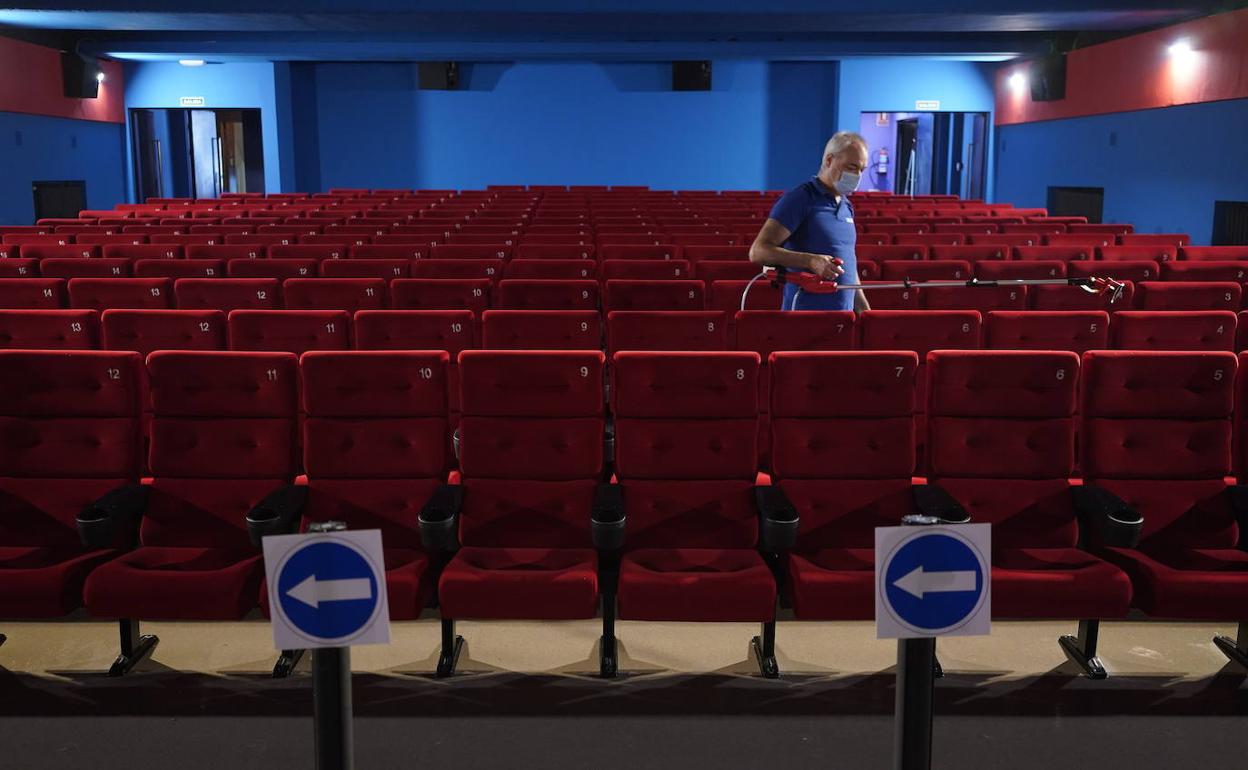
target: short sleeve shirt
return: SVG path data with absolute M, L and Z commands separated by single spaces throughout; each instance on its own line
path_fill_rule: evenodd
M 847 196 L 840 196 L 839 200 L 813 175 L 808 181 L 784 194 L 774 205 L 769 216 L 790 231 L 791 235 L 783 245 L 788 250 L 831 255 L 842 260 L 845 273 L 840 280 L 844 286 L 858 283 L 855 251 L 856 239 L 853 207 Z M 828 294 L 797 293 L 797 286 L 786 283 L 782 309 L 813 310 L 853 310 L 853 291 L 840 291 Z

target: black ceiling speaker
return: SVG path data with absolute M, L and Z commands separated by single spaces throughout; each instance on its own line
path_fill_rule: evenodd
M 673 61 L 673 91 L 704 91 L 711 90 L 712 76 L 712 65 L 710 61 Z
M 85 57 L 73 52 L 62 52 L 61 57 L 63 81 L 63 91 L 65 98 L 94 99 L 98 97 L 98 89 L 102 70 L 98 60 L 93 57 Z
M 459 85 L 459 67 L 457 62 L 449 61 L 419 62 L 418 73 L 419 87 L 423 90 L 456 90 Z
M 1051 101 L 1064 99 L 1066 90 L 1066 56 L 1062 54 L 1054 54 L 1037 59 L 1031 62 L 1029 77 L 1031 96 L 1032 101 Z

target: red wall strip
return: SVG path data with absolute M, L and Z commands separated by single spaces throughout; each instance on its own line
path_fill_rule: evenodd
M 103 122 L 124 123 L 124 86 L 121 62 L 101 61 L 106 80 L 99 85 L 98 99 L 74 99 L 64 97 L 60 54 L 57 50 L 0 36 L 0 111 L 23 113 Z
M 1026 79 L 1029 62 L 1021 60 L 1002 66 L 996 76 L 996 124 L 1005 125 L 1146 109 L 1248 97 L 1248 8 L 1197 20 L 1079 50 L 1067 55 L 1066 98 L 1055 102 L 1032 102 Z M 1171 52 L 1171 46 L 1183 40 L 1191 51 Z M 1021 72 L 1022 78 L 1011 78 Z

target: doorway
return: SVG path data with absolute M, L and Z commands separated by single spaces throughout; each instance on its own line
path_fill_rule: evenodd
M 224 193 L 265 193 L 263 147 L 259 109 L 131 109 L 130 114 L 132 150 L 135 166 L 136 195 L 139 201 L 155 197 L 217 198 Z
M 870 157 L 869 171 L 864 177 L 863 189 L 891 192 L 904 195 L 955 194 L 966 199 L 982 199 L 986 190 L 988 125 L 988 114 L 977 112 L 863 112 L 860 119 L 860 132 L 868 142 Z

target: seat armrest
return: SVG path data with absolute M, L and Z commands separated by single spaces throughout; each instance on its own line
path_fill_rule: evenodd
M 113 489 L 83 508 L 76 517 L 76 524 L 83 546 L 97 549 L 118 547 L 123 544 L 132 544 L 137 534 L 137 523 L 145 511 L 150 488 L 139 484 L 127 484 Z
M 760 544 L 763 550 L 774 553 L 786 551 L 795 545 L 800 524 L 800 517 L 796 509 L 779 486 L 754 486 L 754 496 L 760 519 Z
M 591 532 L 594 546 L 598 551 L 611 552 L 621 550 L 625 541 L 626 513 L 622 486 L 608 482 L 598 483 L 595 489 L 591 518 Z
M 940 524 L 960 524 L 969 523 L 971 518 L 964 506 L 945 489 L 936 484 L 929 483 L 922 485 L 916 485 L 912 487 L 913 499 L 918 510 L 922 515 L 933 517 L 938 520 Z
M 1248 551 L 1248 485 L 1241 484 L 1229 487 L 1228 492 L 1236 519 L 1239 532 L 1238 549 Z
M 1112 492 L 1094 484 L 1085 483 L 1071 488 L 1071 495 L 1079 519 L 1082 543 L 1089 546 L 1106 546 L 1122 548 L 1133 548 L 1139 543 L 1144 519 L 1137 511 Z
M 463 488 L 458 485 L 443 484 L 436 489 L 422 508 L 418 519 L 422 546 L 430 552 L 452 552 L 458 548 L 457 527 L 463 500 Z
M 308 487 L 289 484 L 277 488 L 254 506 L 246 515 L 246 522 L 250 538 L 253 545 L 260 548 L 263 537 L 273 535 L 291 534 L 295 532 L 302 517 L 308 494 Z

